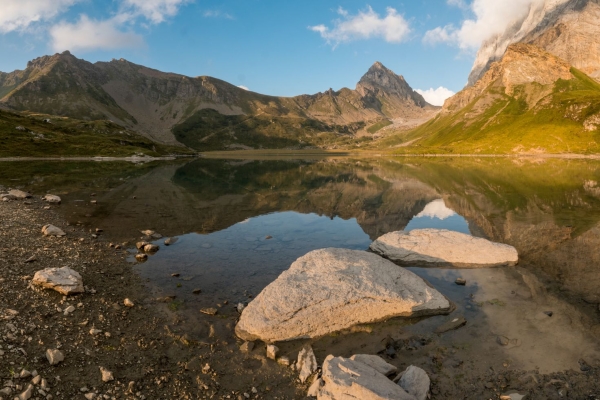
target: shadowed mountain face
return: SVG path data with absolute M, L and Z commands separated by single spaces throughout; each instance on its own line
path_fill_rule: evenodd
M 18 111 L 26 110 L 83 119 L 109 119 L 157 141 L 172 144 L 185 144 L 202 150 L 211 149 L 258 147 L 264 144 L 276 147 L 288 147 L 301 144 L 313 144 L 311 135 L 326 132 L 352 134 L 381 120 L 403 117 L 421 118 L 435 110 L 400 77 L 379 63 L 375 64 L 361 80 L 356 90 L 345 89 L 289 98 L 268 96 L 244 90 L 221 80 L 205 76 L 193 78 L 171 73 L 162 72 L 131 63 L 123 59 L 92 64 L 65 53 L 41 57 L 30 62 L 25 70 L 0 74 L 0 104 Z M 259 135 L 280 139 L 277 143 L 263 143 Z M 300 137 L 308 126 L 308 132 L 308 136 Z M 256 136 L 249 138 L 249 131 Z

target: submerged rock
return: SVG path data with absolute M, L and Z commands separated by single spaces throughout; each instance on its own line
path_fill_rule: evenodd
M 164 242 L 165 245 L 168 246 L 176 243 L 179 239 L 176 237 L 168 237 Z
M 49 225 L 44 225 L 42 228 L 42 232 L 44 236 L 52 236 L 61 237 L 66 236 L 66 233 L 62 230 L 54 225 L 48 224 Z
M 408 393 L 400 386 L 394 383 L 385 376 L 373 368 L 359 361 L 341 357 L 336 357 L 329 355 L 323 364 L 322 371 L 322 378 L 324 385 L 320 387 L 317 396 L 319 400 L 365 399 L 374 400 L 415 400 L 414 396 Z
M 42 287 L 52 289 L 64 295 L 83 293 L 84 291 L 83 281 L 81 275 L 76 271 L 67 267 L 63 267 L 61 268 L 49 268 L 36 272 L 32 280 L 32 284 L 42 286 Z
M 496 243 L 459 232 L 433 229 L 421 229 L 408 232 L 400 231 L 388 233 L 375 240 L 369 247 L 372 251 L 401 265 L 426 265 L 464 267 L 484 267 L 515 266 L 518 261 L 518 254 L 515 248 L 506 244 Z
M 451 307 L 449 301 L 440 293 L 415 274 L 374 254 L 363 251 L 330 248 L 313 251 L 298 259 L 273 282 L 269 285 L 243 310 L 236 328 L 236 335 L 245 340 L 260 340 L 272 342 L 319 337 L 360 324 L 371 323 L 394 317 L 431 315 L 448 313 Z

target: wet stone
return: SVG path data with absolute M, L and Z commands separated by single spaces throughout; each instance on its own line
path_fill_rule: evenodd
M 466 325 L 467 321 L 464 317 L 460 316 L 461 317 L 455 317 L 438 327 L 435 332 L 439 334 L 458 329 L 459 328 L 465 325 Z

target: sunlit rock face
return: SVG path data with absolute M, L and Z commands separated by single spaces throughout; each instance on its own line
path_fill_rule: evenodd
M 521 42 L 535 45 L 565 60 L 574 66 L 596 79 L 600 79 L 600 27 L 597 22 L 600 17 L 600 6 L 598 0 L 533 0 L 528 13 L 508 26 L 504 32 L 489 39 L 481 46 L 468 81 L 468 86 L 474 85 L 485 73 L 492 63 L 501 59 L 509 45 Z

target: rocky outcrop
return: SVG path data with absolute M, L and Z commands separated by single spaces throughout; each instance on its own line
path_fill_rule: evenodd
M 322 384 L 317 393 L 317 400 L 367 399 L 372 400 L 422 400 L 426 398 L 429 387 L 429 379 L 424 371 L 412 366 L 403 374 L 409 378 L 396 384 L 372 367 L 357 360 L 329 355 L 323 364 L 322 371 Z M 414 374 L 418 369 L 428 378 L 424 381 L 421 374 Z M 421 397 L 426 383 L 427 389 L 425 393 L 425 397 Z M 404 383 L 408 386 L 400 386 Z
M 494 62 L 500 60 L 509 46 L 515 43 L 525 43 L 537 46 L 566 61 L 596 79 L 600 79 L 600 27 L 598 23 L 600 16 L 600 6 L 598 0 L 543 0 L 532 2 L 528 13 L 524 15 L 518 20 L 508 25 L 506 31 L 487 40 L 479 50 L 468 81 L 468 86 L 473 86 L 488 70 Z
M 514 266 L 518 261 L 518 255 L 515 248 L 504 244 L 491 242 L 485 239 L 471 236 L 463 233 L 445 230 L 429 229 L 421 229 L 408 232 L 403 231 L 393 232 L 384 235 L 373 242 L 370 247 L 372 251 L 401 265 L 413 266 L 417 265 L 432 266 L 446 266 L 472 268 L 481 267 Z
M 360 324 L 375 322 L 398 316 L 430 315 L 447 313 L 451 307 L 450 303 L 441 293 L 430 287 L 418 276 L 374 254 L 362 251 L 329 248 L 313 251 L 298 259 L 273 282 L 264 289 L 243 311 L 235 330 L 237 335 L 244 340 L 261 340 L 270 342 L 319 337 Z
M 52 289 L 64 295 L 70 295 L 84 292 L 83 280 L 80 274 L 76 271 L 67 267 L 63 267 L 61 268 L 49 268 L 36 272 L 32 280 L 32 284 L 44 287 L 45 288 Z

